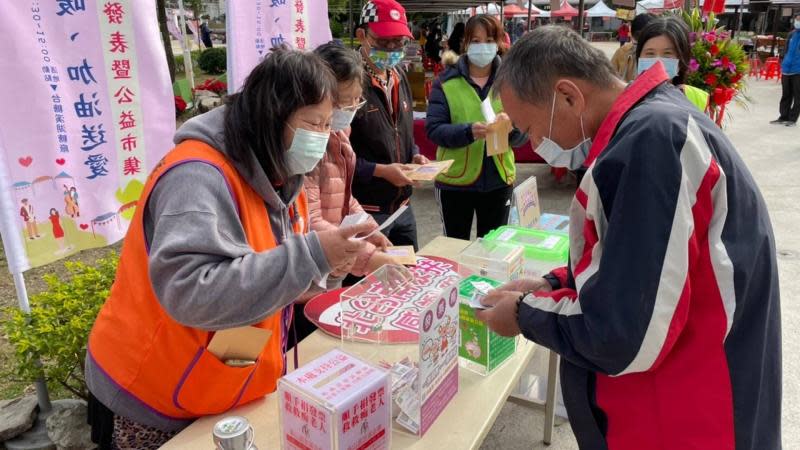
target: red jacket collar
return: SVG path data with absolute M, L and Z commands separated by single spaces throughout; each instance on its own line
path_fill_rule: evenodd
M 635 79 L 617 99 L 601 125 L 593 139 L 593 143 L 588 156 L 584 163 L 584 167 L 589 167 L 604 150 L 610 141 L 624 115 L 648 94 L 658 86 L 669 79 L 663 64 L 659 61 Z

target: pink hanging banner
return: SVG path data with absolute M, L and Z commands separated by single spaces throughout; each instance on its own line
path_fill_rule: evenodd
M 227 39 L 229 92 L 236 92 L 250 72 L 269 52 L 271 48 L 284 44 L 297 49 L 311 49 L 323 43 L 329 42 L 332 38 L 328 16 L 327 1 L 315 0 L 227 0 Z
M 7 3 L 0 18 L 0 26 L 6 33 L 7 39 L 0 40 L 0 71 L 3 75 L 0 87 L 0 166 L 0 228 L 11 272 L 17 272 L 48 263 L 81 250 L 112 244 L 124 237 L 149 171 L 172 146 L 171 138 L 175 130 L 174 100 L 163 47 L 160 37 L 154 0 L 21 0 Z

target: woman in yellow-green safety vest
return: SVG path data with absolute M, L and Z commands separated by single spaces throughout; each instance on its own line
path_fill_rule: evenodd
M 432 88 L 427 112 L 426 131 L 430 140 L 438 145 L 437 160 L 455 160 L 450 169 L 436 177 L 436 194 L 446 236 L 469 240 L 473 221 L 473 214 L 477 219 L 477 236 L 482 237 L 490 231 L 507 223 L 512 189 L 516 173 L 513 147 L 524 144 L 528 137 L 516 129 L 509 133 L 509 146 L 506 151 L 489 157 L 486 150 L 487 122 L 480 105 L 488 98 L 498 119 L 506 119 L 500 99 L 492 99 L 491 90 L 495 75 L 500 65 L 500 55 L 506 50 L 505 33 L 498 19 L 488 15 L 476 15 L 467 22 L 461 50 L 462 56 L 437 79 Z
M 651 20 L 641 32 L 636 52 L 637 56 L 639 74 L 659 60 L 663 63 L 668 73 L 672 78 L 672 83 L 682 89 L 689 101 L 702 111 L 705 111 L 709 100 L 709 94 L 704 90 L 685 84 L 691 56 L 691 51 L 688 26 L 679 18 L 670 16 Z

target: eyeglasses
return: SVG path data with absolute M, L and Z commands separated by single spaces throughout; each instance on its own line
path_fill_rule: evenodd
M 408 39 L 404 37 L 390 38 L 377 38 L 371 30 L 368 34 L 369 38 L 376 44 L 371 46 L 379 50 L 395 50 L 404 48 L 408 42 Z
M 359 98 L 349 105 L 345 105 L 339 104 L 340 109 L 349 112 L 357 111 L 363 107 L 366 103 L 366 101 L 363 97 L 359 97 Z

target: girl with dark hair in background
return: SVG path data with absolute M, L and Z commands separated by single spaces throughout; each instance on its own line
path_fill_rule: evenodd
M 85 373 L 90 394 L 89 417 L 94 441 L 104 448 L 156 449 L 198 417 L 216 414 L 271 393 L 286 370 L 285 351 L 295 300 L 311 291 L 323 292 L 328 274 L 349 272 L 364 244 L 349 237 L 375 228 L 374 224 L 310 233 L 308 209 L 303 188 L 304 174 L 312 170 L 326 150 L 337 83 L 328 65 L 318 55 L 278 48 L 253 69 L 239 92 L 228 97 L 224 106 L 189 120 L 175 134 L 176 147 L 157 165 L 146 184 L 123 246 L 116 280 L 89 336 Z M 254 360 L 228 361 L 207 349 L 216 332 L 245 326 L 261 328 L 266 344 Z
M 445 236 L 469 240 L 473 221 L 473 215 L 477 216 L 477 236 L 481 237 L 490 231 L 507 223 L 515 174 L 514 154 L 510 147 L 502 154 L 491 156 L 486 155 L 486 139 L 488 127 L 481 111 L 481 103 L 490 95 L 494 77 L 501 64 L 500 55 L 506 52 L 505 33 L 498 19 L 489 15 L 476 15 L 466 23 L 464 42 L 465 53 L 456 64 L 448 68 L 433 85 L 427 112 L 426 130 L 430 139 L 439 146 L 437 160 L 455 160 L 451 168 L 436 178 L 436 196 L 440 204 Z M 527 136 L 514 129 L 509 136 L 510 146 L 520 146 L 527 140 Z M 494 100 L 493 105 L 499 119 L 505 118 L 500 101 Z
M 662 17 L 651 20 L 640 33 L 636 54 L 639 74 L 650 68 L 656 61 L 661 61 L 671 79 L 673 84 L 681 89 L 689 100 L 701 111 L 705 111 L 709 100 L 709 94 L 701 89 L 686 84 L 686 75 L 691 57 L 691 49 L 689 41 L 689 30 L 685 22 L 676 17 Z

